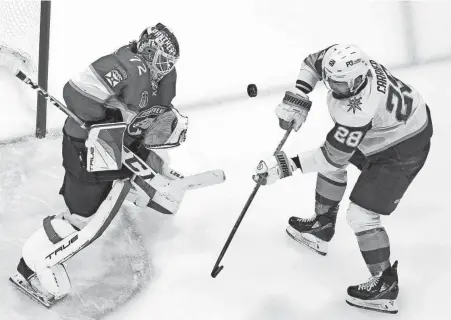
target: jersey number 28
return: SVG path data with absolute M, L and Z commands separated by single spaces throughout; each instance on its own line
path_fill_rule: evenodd
M 337 141 L 343 144 L 345 144 L 349 147 L 354 148 L 358 146 L 360 142 L 363 135 L 364 134 L 360 131 L 351 131 L 344 127 L 340 126 L 338 126 L 334 135 L 334 137 Z

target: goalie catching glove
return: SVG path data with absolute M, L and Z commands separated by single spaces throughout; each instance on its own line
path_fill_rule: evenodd
M 182 115 L 177 109 L 172 106 L 155 105 L 150 107 L 144 108 L 135 116 L 127 126 L 126 135 L 127 138 L 140 139 L 146 149 L 160 149 L 173 148 L 178 146 L 185 142 L 188 128 L 188 118 Z
M 283 100 L 277 107 L 275 111 L 276 114 L 279 119 L 279 125 L 283 130 L 288 130 L 291 122 L 293 122 L 293 129 L 297 132 L 305 121 L 309 111 L 312 104 L 307 95 L 303 96 L 298 94 L 287 91 L 284 96 Z
M 271 184 L 280 179 L 285 178 L 291 176 L 293 172 L 297 169 L 297 167 L 294 161 L 286 156 L 286 154 L 282 151 L 269 158 L 265 160 L 261 160 L 255 170 L 256 174 L 253 177 L 253 181 L 257 182 L 261 179 L 263 179 L 262 185 Z

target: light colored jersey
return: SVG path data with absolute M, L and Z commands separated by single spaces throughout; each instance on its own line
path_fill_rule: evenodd
M 425 129 L 428 123 L 428 118 L 424 101 L 418 91 L 395 77 L 382 65 L 373 60 L 369 59 L 369 65 L 370 73 L 365 83 L 354 96 L 347 98 L 339 98 L 332 91 L 328 91 L 327 100 L 329 112 L 335 124 L 334 128 L 328 133 L 325 143 L 319 149 L 298 154 L 303 172 L 321 172 L 337 170 L 346 166 L 357 148 L 364 154 L 368 156 L 378 153 L 419 133 Z M 322 63 L 324 55 L 333 46 L 309 56 L 303 62 L 296 84 L 296 89 L 304 94 L 311 92 L 318 81 L 322 80 Z

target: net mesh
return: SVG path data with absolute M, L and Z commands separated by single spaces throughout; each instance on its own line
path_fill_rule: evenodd
M 39 51 L 40 10 L 41 0 L 0 0 L 0 57 L 1 63 L 7 66 L 17 62 L 25 66 L 34 78 L 37 74 L 37 70 Z

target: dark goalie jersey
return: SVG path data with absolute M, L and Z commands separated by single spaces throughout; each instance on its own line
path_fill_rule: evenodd
M 327 103 L 330 115 L 335 123 L 334 128 L 328 133 L 325 143 L 318 149 L 298 154 L 303 172 L 321 172 L 334 171 L 345 167 L 357 147 L 364 155 L 369 156 L 384 150 L 424 131 L 429 121 L 426 105 L 418 91 L 395 77 L 382 65 L 368 58 L 370 74 L 367 80 L 357 94 L 349 98 L 337 98 L 330 90 L 327 95 Z M 313 90 L 318 81 L 322 80 L 322 63 L 324 55 L 328 49 L 309 55 L 302 64 L 296 84 L 296 90 L 303 94 L 307 94 Z
M 93 123 L 105 121 L 113 114 L 120 112 L 122 119 L 114 119 L 118 121 L 130 122 L 140 109 L 157 104 L 169 105 L 175 96 L 176 92 L 176 70 L 174 69 L 158 83 L 152 83 L 150 79 L 149 68 L 140 56 L 132 52 L 130 46 L 124 46 L 112 54 L 102 57 L 94 62 L 85 70 L 71 79 L 64 87 L 63 95 L 69 109 L 86 122 Z M 73 138 L 87 139 L 87 132 L 81 128 L 74 120 L 68 118 L 64 126 L 64 131 Z

